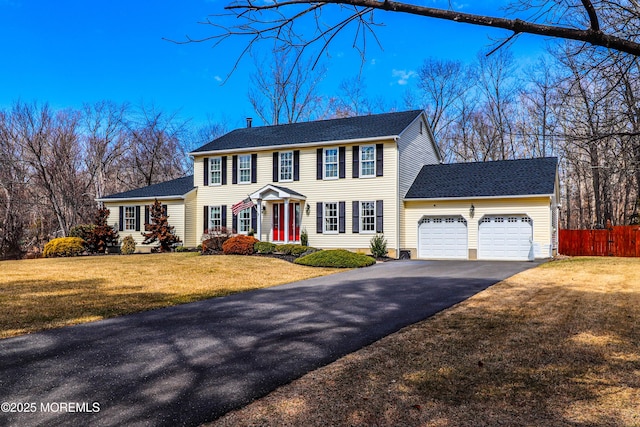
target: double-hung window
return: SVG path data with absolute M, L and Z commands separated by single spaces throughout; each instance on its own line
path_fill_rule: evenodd
M 331 202 L 327 203 L 324 203 L 324 233 L 338 233 L 338 204 L 335 202 Z
M 124 210 L 124 220 L 125 230 L 127 231 L 131 231 L 135 230 L 135 206 L 126 206 Z
M 239 183 L 251 183 L 251 155 L 240 155 L 238 158 L 238 171 Z
M 372 177 L 376 176 L 376 158 L 375 145 L 360 146 L 360 177 Z
M 221 206 L 210 206 L 209 213 L 209 230 L 220 230 L 222 226 L 222 211 Z
M 209 163 L 209 172 L 210 174 L 209 185 L 220 185 L 222 182 L 222 159 L 219 157 L 209 158 L 210 165 Z
M 246 234 L 250 231 L 251 227 L 251 208 L 247 208 L 239 212 L 238 217 L 238 233 L 242 234 Z
M 293 181 L 293 151 L 288 152 L 283 152 L 279 153 L 280 158 L 279 159 L 279 181 Z
M 324 150 L 324 173 L 323 175 L 325 179 L 337 179 L 339 170 L 338 157 L 338 148 L 329 148 Z
M 361 201 L 360 204 L 360 232 L 365 233 L 375 233 L 376 229 L 376 205 L 375 201 Z

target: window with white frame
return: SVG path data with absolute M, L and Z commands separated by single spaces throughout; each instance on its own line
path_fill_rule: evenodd
M 251 155 L 240 155 L 238 158 L 238 179 L 239 183 L 251 183 Z
M 125 230 L 129 231 L 131 230 L 135 230 L 135 206 L 127 206 L 124 210 L 124 218 Z
M 365 146 L 360 146 L 360 177 L 370 177 L 375 176 L 376 172 L 375 167 L 375 158 L 376 160 L 375 145 L 369 145 Z
M 375 201 L 361 201 L 360 204 L 360 232 L 365 233 L 375 233 L 376 229 L 376 205 Z
M 221 206 L 210 206 L 209 211 L 209 219 L 208 230 L 220 230 L 222 226 L 222 211 Z
M 251 208 L 247 208 L 239 212 L 238 217 L 238 233 L 247 234 L 251 228 Z
M 338 204 L 334 202 L 324 203 L 324 233 L 338 233 Z
M 219 157 L 209 158 L 210 163 L 209 168 L 210 178 L 209 185 L 220 185 L 222 182 L 222 159 Z
M 324 179 L 334 179 L 338 178 L 339 167 L 338 164 L 338 148 L 329 148 L 324 150 Z
M 280 159 L 280 172 L 279 181 L 293 181 L 293 152 L 291 151 L 289 152 L 283 152 L 279 153 Z

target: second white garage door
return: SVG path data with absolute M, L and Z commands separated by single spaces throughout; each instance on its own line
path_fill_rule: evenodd
M 507 215 L 503 216 L 487 216 L 482 219 L 479 226 L 478 243 L 478 259 L 504 260 L 526 260 L 533 259 L 532 252 L 532 240 L 533 232 L 531 219 L 525 215 Z
M 460 216 L 450 216 L 448 217 L 425 217 L 420 221 L 418 233 L 418 258 L 424 258 L 455 259 L 468 259 L 467 225 L 466 220 Z

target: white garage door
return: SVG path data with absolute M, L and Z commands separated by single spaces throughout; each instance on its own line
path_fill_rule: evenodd
M 467 224 L 465 219 L 460 216 L 451 216 L 449 217 L 425 217 L 420 221 L 418 233 L 418 258 L 457 259 L 468 259 L 467 230 Z
M 479 226 L 478 259 L 506 260 L 528 260 L 533 259 L 532 238 L 532 221 L 527 215 L 506 215 L 504 216 L 487 216 L 482 219 Z

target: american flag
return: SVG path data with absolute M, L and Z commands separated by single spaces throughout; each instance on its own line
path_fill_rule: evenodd
M 240 211 L 250 208 L 251 208 L 255 205 L 254 204 L 249 197 L 233 205 L 232 206 L 231 208 L 233 215 L 238 215 Z

